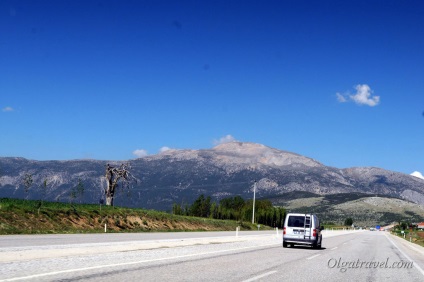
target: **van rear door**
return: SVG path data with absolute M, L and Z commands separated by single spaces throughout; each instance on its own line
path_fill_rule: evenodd
M 290 215 L 288 219 L 287 226 L 286 235 L 287 235 L 291 238 L 296 238 L 303 239 L 305 235 L 305 227 L 304 229 L 305 223 L 305 216 L 297 215 Z

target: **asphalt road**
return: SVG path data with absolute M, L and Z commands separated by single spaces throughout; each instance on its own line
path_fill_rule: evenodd
M 72 243 L 59 243 L 60 239 L 52 240 L 51 245 L 47 241 L 49 236 L 36 236 L 31 244 L 31 237 L 24 239 L 19 235 L 14 241 L 12 236 L 0 236 L 0 281 L 157 281 L 161 280 L 184 281 L 381 281 L 424 281 L 424 248 L 415 245 L 384 232 L 374 232 L 368 231 L 348 233 L 327 231 L 323 240 L 323 248 L 319 250 L 304 247 L 282 248 L 281 243 L 281 233 L 277 236 L 275 231 L 270 233 L 240 233 L 237 238 L 234 231 L 217 237 L 218 233 L 176 233 L 180 238 L 173 238 L 172 233 L 149 234 L 150 238 L 142 239 L 133 235 L 109 234 L 98 237 L 97 242 L 92 242 L 93 237 L 73 239 L 66 236 Z M 4 248 L 4 240 L 14 243 Z M 25 242 L 25 246 L 20 246 L 18 242 Z M 156 239 L 162 236 L 167 238 Z
M 136 241 L 167 240 L 208 237 L 222 237 L 235 235 L 235 231 L 216 231 L 214 232 L 163 232 L 141 233 L 105 233 L 83 234 L 54 234 L 32 235 L 4 235 L 0 236 L 0 248 L 13 247 L 40 246 L 85 244 L 94 243 L 116 243 Z M 240 231 L 239 235 L 247 235 L 274 234 L 276 231 Z

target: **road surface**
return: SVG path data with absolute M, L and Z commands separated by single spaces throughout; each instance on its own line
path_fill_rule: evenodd
M 418 246 L 384 232 L 359 231 L 347 232 L 325 231 L 322 249 L 317 250 L 306 247 L 282 248 L 281 235 L 274 232 L 241 232 L 237 235 L 233 232 L 118 234 L 62 235 L 21 236 L 0 236 L 0 281 L 203 281 L 348 281 L 424 281 L 424 248 Z

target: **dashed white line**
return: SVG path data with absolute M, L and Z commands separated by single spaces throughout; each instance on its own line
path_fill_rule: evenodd
M 273 274 L 277 272 L 278 271 L 269 271 L 271 272 L 264 273 L 262 274 L 251 278 L 243 281 L 244 282 L 250 282 L 255 281 L 262 278 Z
M 330 250 L 334 250 L 338 248 L 339 247 L 335 247 Z
M 36 274 L 20 277 L 1 279 L 0 282 L 7 281 L 15 281 L 31 279 L 61 274 L 67 273 L 71 273 L 81 271 L 93 270 L 105 268 L 124 266 L 139 264 L 152 262 L 156 262 L 168 260 L 186 258 L 204 255 L 208 255 L 228 252 L 232 251 L 236 251 L 248 249 L 264 247 L 276 245 L 281 243 L 273 243 L 267 244 L 262 245 L 245 247 L 229 249 L 200 253 L 191 254 L 179 256 L 167 257 L 154 259 L 129 262 L 112 264 L 104 265 L 100 265 L 82 268 L 71 269 L 55 271 L 51 272 Z
M 306 259 L 308 260 L 312 259 L 321 255 L 322 254 L 319 254 L 312 256 Z

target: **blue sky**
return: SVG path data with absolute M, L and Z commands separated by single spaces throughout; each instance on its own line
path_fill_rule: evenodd
M 161 148 L 206 149 L 226 140 L 250 141 L 311 157 L 327 165 L 343 168 L 357 166 L 373 166 L 406 173 L 424 170 L 424 5 L 422 1 L 109 1 L 13 1 L 1 0 L 0 8 L 0 157 L 11 156 L 40 160 L 94 159 L 111 160 L 125 160 L 159 152 Z

